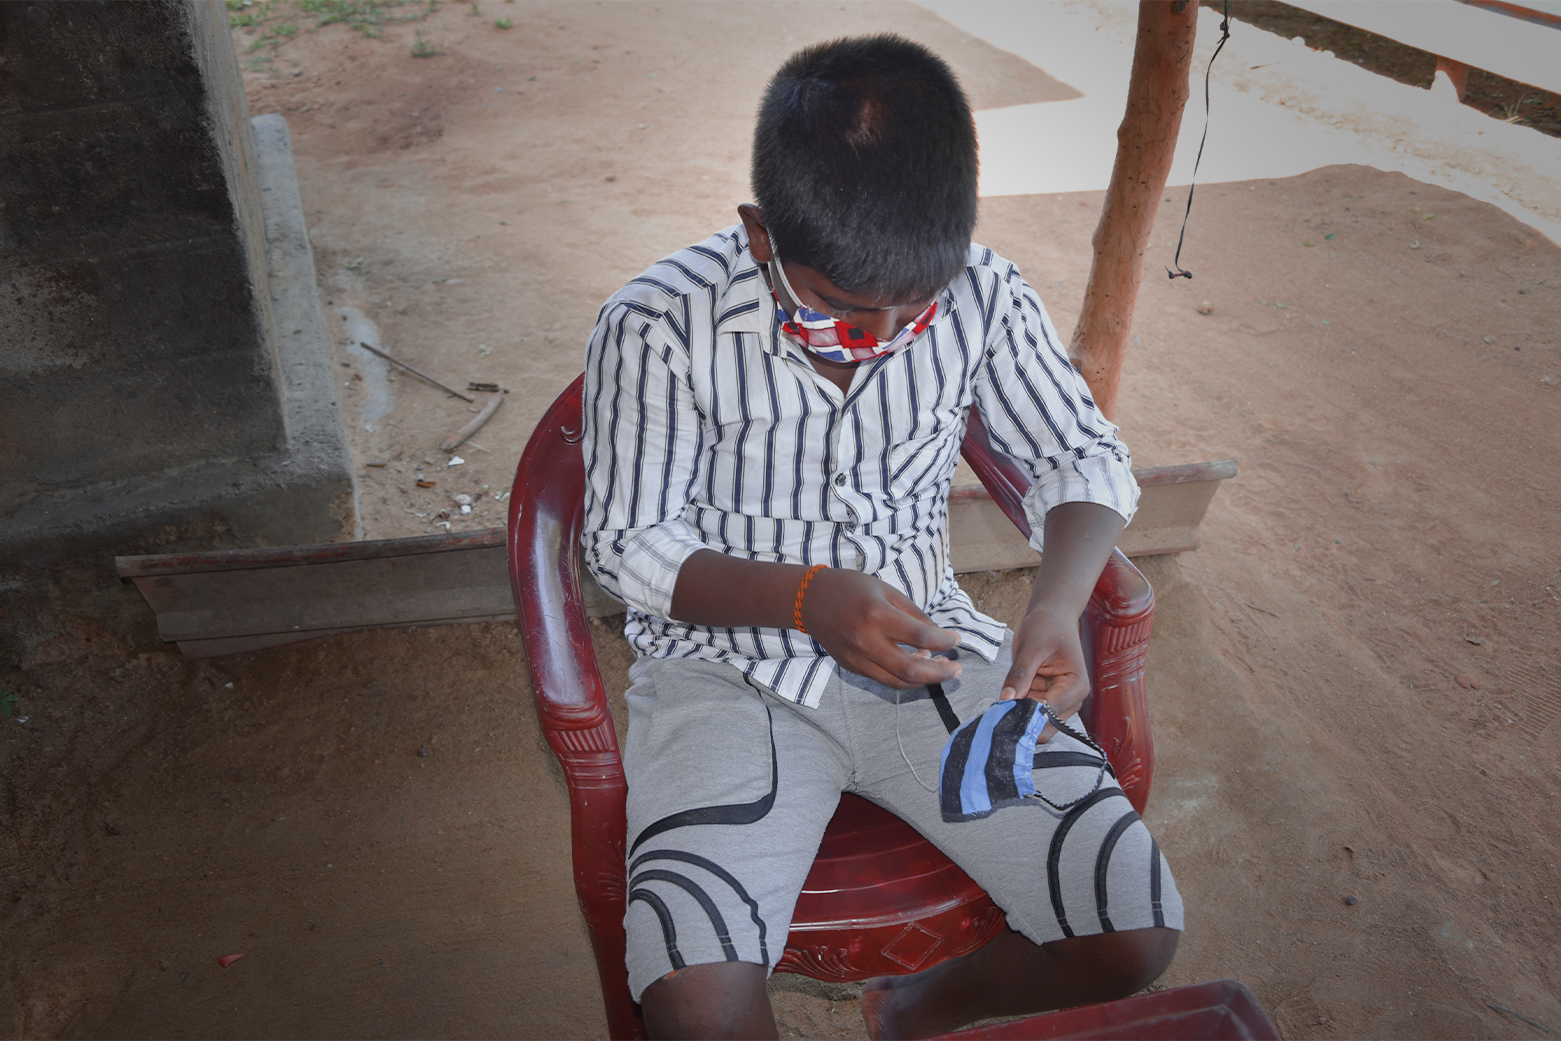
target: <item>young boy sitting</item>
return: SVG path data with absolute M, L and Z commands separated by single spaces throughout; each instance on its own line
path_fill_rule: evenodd
M 922 47 L 891 35 L 814 45 L 789 59 L 766 89 L 751 154 L 755 204 L 739 206 L 740 223 L 655 264 L 605 303 L 589 345 L 586 376 L 587 561 L 601 585 L 628 605 L 627 636 L 635 650 L 624 761 L 629 783 L 627 953 L 630 987 L 655 1037 L 775 1037 L 765 982 L 783 948 L 795 902 L 841 791 L 856 792 L 907 820 L 971 875 L 1006 913 L 1009 929 L 979 951 L 914 975 L 869 982 L 862 1003 L 871 1036 L 927 1036 L 977 1020 L 1111 999 L 1142 989 L 1170 963 L 1182 923 L 1182 904 L 1159 849 L 1089 747 L 1048 724 L 1035 757 L 1035 788 L 1065 812 L 1033 798 L 978 819 L 944 819 L 936 790 L 949 710 L 964 723 L 1000 699 L 1036 698 L 1069 724 L 1089 691 L 1077 621 L 1138 495 L 1127 452 L 1069 364 L 1044 308 L 1013 265 L 970 241 L 977 214 L 977 146 L 971 109 L 947 65 Z M 1046 547 L 1028 609 L 1016 632 L 979 612 L 955 581 L 948 554 L 948 493 L 971 406 L 979 407 L 995 445 L 1034 476 L 1025 506 Z

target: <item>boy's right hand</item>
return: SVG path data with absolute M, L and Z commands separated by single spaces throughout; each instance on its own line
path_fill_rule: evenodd
M 872 576 L 846 568 L 823 568 L 808 582 L 801 609 L 805 630 L 844 668 L 894 688 L 908 688 L 947 681 L 961 674 L 958 662 L 934 656 L 951 650 L 961 642 L 958 632 L 938 628 L 912 601 L 888 584 Z M 795 594 L 807 570 L 804 566 L 750 561 L 703 548 L 688 557 L 680 568 L 672 604 L 674 619 L 705 626 L 794 628 Z
M 873 576 L 844 568 L 827 568 L 819 571 L 809 584 L 802 605 L 802 619 L 808 635 L 812 636 L 842 667 L 886 685 L 902 689 L 943 682 L 958 677 L 963 669 L 958 662 L 933 656 L 954 649 L 960 642 L 959 632 L 939 628 L 904 594 Z

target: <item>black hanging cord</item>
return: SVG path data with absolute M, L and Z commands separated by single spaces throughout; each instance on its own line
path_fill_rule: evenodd
M 1205 125 L 1194 167 L 1192 182 L 1189 186 L 1186 210 L 1178 240 L 1177 248 L 1173 264 L 1177 268 L 1174 272 L 1167 268 L 1168 278 L 1173 279 L 1180 277 L 1193 278 L 1192 273 L 1182 268 L 1179 261 L 1193 198 L 1197 171 L 1206 139 L 1209 123 L 1210 92 L 1209 81 L 1213 62 L 1217 57 L 1224 44 L 1229 38 L 1229 0 L 1224 0 L 1221 28 L 1222 36 L 1215 49 L 1206 68 L 1205 81 Z

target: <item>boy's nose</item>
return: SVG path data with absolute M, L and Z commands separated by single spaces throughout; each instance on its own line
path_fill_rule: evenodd
M 889 339 L 898 331 L 893 328 L 891 320 L 880 313 L 869 317 L 863 316 L 853 316 L 855 324 L 864 331 L 872 335 L 881 342 Z
M 915 317 L 914 313 L 908 317 L 902 316 L 898 307 L 887 310 L 861 313 L 852 316 L 853 323 L 866 332 L 871 334 L 881 342 L 893 339 Z

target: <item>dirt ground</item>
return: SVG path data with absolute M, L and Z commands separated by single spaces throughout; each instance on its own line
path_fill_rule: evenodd
M 1148 815 L 1188 905 L 1188 929 L 1164 987 L 1229 976 L 1248 983 L 1287 1037 L 1540 1037 L 1561 1030 L 1561 824 L 1561 724 L 1561 335 L 1556 325 L 1561 249 L 1491 207 L 1396 174 L 1334 166 L 1292 179 L 1202 186 L 1182 259 L 1195 279 L 1166 281 L 1181 206 L 1162 207 L 1118 415 L 1139 466 L 1236 457 L 1241 471 L 1214 499 L 1197 553 L 1140 561 L 1159 598 L 1148 673 L 1158 756 Z M 563 782 L 538 734 L 517 637 L 508 624 L 371 632 L 204 662 L 129 647 L 85 623 L 0 668 L 19 715 L 0 724 L 0 1032 L 19 1037 L 604 1037 L 594 965 L 572 892 Z M 449 382 L 498 381 L 513 393 L 455 467 L 436 444 L 470 417 L 465 405 L 342 344 L 337 357 L 369 538 L 404 536 L 493 525 L 525 437 L 543 407 L 576 373 L 599 302 L 654 259 L 730 223 L 746 192 L 748 125 L 765 77 L 788 52 L 813 39 L 891 27 L 932 44 L 956 66 L 979 109 L 1073 96 L 1070 87 L 906 4 L 512 4 L 482 0 L 363 37 L 341 24 L 296 35 L 246 74 L 251 109 L 288 117 L 323 290 L 348 330 L 373 322 L 386 348 Z M 1080 302 L 1102 193 L 984 199 L 978 238 L 1021 264 L 1066 331 Z M 785 1036 L 864 1037 L 853 993 L 779 976 L 772 987 Z M 1025 573 L 969 575 L 966 586 L 1010 619 L 1023 603 Z M 611 684 L 627 667 L 610 618 L 596 633 Z M 452 509 L 458 492 L 482 496 L 468 518 Z M 419 35 L 435 56 L 410 56 Z

